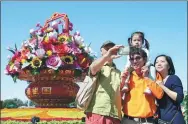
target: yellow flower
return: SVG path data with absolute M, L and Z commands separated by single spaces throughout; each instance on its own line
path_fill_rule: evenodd
M 49 50 L 45 53 L 49 56 L 53 55 L 52 54 L 52 51 L 50 50 Z
M 21 62 L 22 64 L 26 62 L 26 59 L 21 59 Z
M 44 31 L 47 33 L 54 31 L 53 30 L 53 28 L 51 27 L 49 28 L 48 28 Z
M 68 36 L 64 35 L 60 35 L 58 38 L 58 41 L 63 42 L 68 40 Z
M 62 61 L 63 59 L 64 63 L 69 64 L 73 64 L 74 61 L 72 56 L 66 55 L 67 56 L 62 56 Z
M 46 36 L 45 35 L 44 42 L 48 43 L 49 42 L 49 38 L 50 37 Z
M 34 68 L 39 68 L 41 66 L 42 62 L 39 58 L 35 57 L 37 58 L 34 58 L 31 62 L 31 67 Z
M 14 66 L 14 65 L 13 63 L 10 67 L 10 70 L 13 70 Z

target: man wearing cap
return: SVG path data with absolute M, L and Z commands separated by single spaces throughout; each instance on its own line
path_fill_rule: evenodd
M 86 114 L 86 124 L 120 124 L 121 116 L 121 103 L 120 84 L 120 80 L 121 74 L 120 70 L 118 70 L 112 60 L 120 57 L 117 53 L 117 52 L 121 46 L 115 45 L 116 44 L 110 41 L 106 41 L 101 47 L 100 49 L 101 51 L 102 57 L 101 57 L 93 62 L 90 66 L 90 72 L 89 72 L 91 76 L 98 76 L 97 79 L 97 87 L 89 106 L 85 112 Z

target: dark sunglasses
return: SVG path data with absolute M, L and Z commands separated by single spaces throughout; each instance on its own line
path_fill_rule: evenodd
M 136 56 L 138 57 L 128 59 L 131 61 L 135 61 L 134 60 L 138 61 L 143 57 L 140 56 Z

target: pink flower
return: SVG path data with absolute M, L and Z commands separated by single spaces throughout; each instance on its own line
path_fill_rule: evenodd
M 53 55 L 49 57 L 46 62 L 47 67 L 52 68 L 52 69 L 57 70 L 59 66 L 60 67 L 62 63 L 62 62 L 60 58 L 60 57 Z
M 13 65 L 15 64 L 11 65 L 7 65 L 6 68 L 6 74 L 9 75 L 14 74 L 18 71 L 16 71 L 17 68 Z

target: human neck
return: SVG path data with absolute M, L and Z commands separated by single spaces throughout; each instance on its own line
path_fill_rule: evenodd
M 136 73 L 140 78 L 142 75 L 141 69 L 137 69 L 138 70 L 135 70 Z
M 107 61 L 108 64 L 112 64 L 113 62 L 113 60 L 111 60 Z
M 112 61 L 108 61 L 103 64 L 109 64 L 110 65 L 114 62 Z
M 167 75 L 168 77 L 168 72 L 163 72 L 165 73 L 161 73 L 162 78 L 165 79 L 166 79 Z

